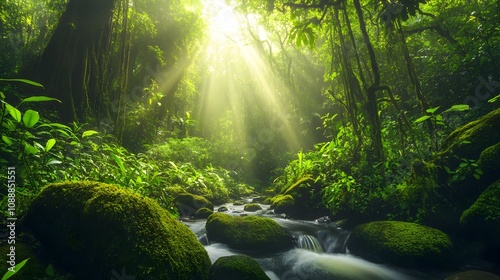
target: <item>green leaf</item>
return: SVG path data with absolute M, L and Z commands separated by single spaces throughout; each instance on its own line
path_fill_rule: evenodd
M 453 173 L 448 166 L 443 166 L 443 167 L 448 174 L 452 174 Z
M 423 116 L 419 118 L 416 120 L 415 119 L 415 123 L 420 123 L 432 117 L 428 115 L 425 116 Z
M 56 139 L 52 138 L 48 140 L 46 144 L 45 150 L 48 152 L 55 144 L 56 143 Z
M 427 109 L 426 112 L 428 113 L 433 114 L 441 107 L 439 106 L 436 107 Z
M 49 264 L 46 269 L 45 271 L 48 276 L 50 277 L 54 277 L 55 275 L 54 269 L 52 265 L 50 264 Z
M 2 139 L 7 145 L 11 146 L 13 143 L 13 141 L 8 137 L 4 135 L 2 135 Z
M 83 138 L 97 134 L 98 134 L 98 132 L 94 130 L 88 130 L 82 133 L 82 138 Z
M 479 180 L 481 176 L 479 174 L 475 173 L 473 175 L 476 180 Z
M 39 83 L 30 80 L 24 79 L 0 79 L 0 81 L 15 82 L 20 82 L 35 86 L 44 88 L 43 87 L 43 85 Z
M 500 100 L 500 94 L 488 100 L 489 103 L 493 103 L 497 101 L 499 98 Z
M 27 102 L 37 102 L 52 101 L 56 101 L 60 103 L 61 103 L 61 101 L 55 98 L 53 98 L 45 96 L 34 96 L 26 98 L 21 101 L 21 104 Z
M 9 112 L 9 113 L 12 117 L 12 118 L 18 122 L 22 121 L 21 120 L 21 113 L 18 109 L 7 103 L 5 103 L 6 107 L 6 108 Z
M 460 163 L 459 167 L 462 168 L 466 167 L 467 165 L 468 167 L 468 164 L 464 162 L 463 162 L 461 163 Z
M 483 171 L 480 169 L 475 169 L 475 173 L 481 175 L 483 175 Z
M 39 152 L 37 148 L 34 146 L 27 143 L 24 143 L 24 153 L 28 155 L 29 154 L 37 154 Z
M 459 112 L 466 111 L 470 110 L 470 106 L 466 104 L 456 104 L 458 105 L 454 105 L 448 109 L 443 112 L 443 113 L 452 112 Z
M 39 121 L 40 117 L 38 112 L 30 109 L 26 111 L 23 116 L 23 121 L 24 125 L 28 128 L 31 128 Z
M 112 153 L 111 155 L 119 167 L 122 172 L 123 176 L 124 175 L 126 174 L 126 170 L 124 165 L 122 159 L 117 156 L 116 154 Z
M 8 270 L 4 275 L 2 278 L 2 280 L 6 280 L 13 276 L 16 273 L 24 266 L 29 259 L 30 258 L 28 258 L 17 264 L 13 269 L 13 272 L 12 270 Z
M 49 160 L 46 164 L 47 165 L 63 164 L 62 163 L 62 161 L 54 159 Z

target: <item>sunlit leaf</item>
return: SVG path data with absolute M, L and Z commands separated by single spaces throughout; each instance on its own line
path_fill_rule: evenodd
M 52 159 L 48 161 L 46 165 L 49 165 L 62 164 L 62 161 L 54 159 Z
M 21 101 L 21 104 L 27 102 L 39 102 L 52 101 L 56 101 L 60 103 L 61 103 L 61 101 L 55 98 L 53 98 L 45 96 L 34 96 L 26 98 Z
M 39 83 L 30 80 L 24 79 L 0 79 L 0 81 L 15 82 L 20 82 L 35 86 L 44 88 L 43 87 L 43 85 Z
M 428 119 L 432 117 L 428 115 L 424 116 L 423 116 L 419 118 L 416 120 L 415 119 L 415 123 L 419 123 L 423 122 Z
M 426 112 L 428 113 L 433 114 L 441 107 L 439 106 L 436 107 L 427 109 Z
M 21 120 L 21 113 L 18 109 L 7 103 L 5 103 L 6 107 L 6 108 L 9 112 L 9 113 L 12 117 L 12 118 L 18 122 L 22 121 Z
M 12 270 L 8 270 L 4 275 L 2 278 L 2 280 L 6 280 L 13 276 L 16 273 L 24 266 L 29 259 L 30 258 L 28 258 L 17 264 L 16 265 Z
M 38 112 L 30 109 L 26 111 L 23 116 L 23 121 L 24 125 L 28 128 L 31 128 L 39 121 L 40 117 Z
M 47 152 L 55 145 L 56 141 L 56 139 L 52 138 L 50 139 L 46 142 L 46 146 L 45 149 Z
M 452 112 L 457 112 L 466 111 L 470 110 L 470 106 L 467 104 L 456 104 L 458 105 L 454 105 L 448 109 L 443 112 L 443 113 Z
M 2 135 L 2 139 L 8 146 L 9 144 L 9 146 L 13 144 L 13 141 L 8 137 L 4 135 Z
M 82 133 L 82 138 L 83 138 L 97 134 L 98 134 L 98 132 L 94 130 L 88 130 Z

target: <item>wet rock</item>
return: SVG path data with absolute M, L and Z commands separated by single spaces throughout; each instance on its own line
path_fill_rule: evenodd
M 188 193 L 182 193 L 177 196 L 174 200 L 181 216 L 191 216 L 195 215 L 196 211 L 201 208 L 207 208 L 213 211 L 214 207 L 213 204 L 202 196 L 192 194 Z
M 253 203 L 249 204 L 248 204 L 244 206 L 244 211 L 253 212 L 260 210 L 262 210 L 262 208 L 259 204 Z
M 266 253 L 272 253 L 286 250 L 292 248 L 294 245 L 292 236 L 276 222 L 269 218 L 255 216 L 235 217 L 221 213 L 213 213 L 207 220 L 206 226 L 207 234 L 210 240 L 220 242 L 226 244 L 230 247 L 235 249 L 252 251 Z
M 243 280 L 270 280 L 258 263 L 252 258 L 248 256 L 242 255 L 233 255 L 231 256 L 227 256 L 221 257 L 216 260 L 212 266 L 210 270 L 210 280 L 236 280 L 234 279 Z
M 207 208 L 203 207 L 203 208 L 198 209 L 195 214 L 195 217 L 201 219 L 205 219 L 209 217 L 213 212 L 213 211 Z
M 360 225 L 355 228 L 348 240 L 347 247 L 354 254 L 371 261 L 381 263 L 388 263 L 403 267 L 418 268 L 446 268 L 453 267 L 457 264 L 456 255 L 453 243 L 448 235 L 436 229 L 412 223 L 393 221 L 378 221 Z
M 219 212 L 226 212 L 230 210 L 226 207 L 224 206 L 223 206 L 220 207 L 216 210 Z
M 51 184 L 44 188 L 31 204 L 24 223 L 39 241 L 53 254 L 54 259 L 79 279 L 111 279 L 113 271 L 124 271 L 137 279 L 207 279 L 210 266 L 210 260 L 206 251 L 188 227 L 179 222 L 153 200 L 117 186 L 95 182 L 67 182 L 56 184 Z

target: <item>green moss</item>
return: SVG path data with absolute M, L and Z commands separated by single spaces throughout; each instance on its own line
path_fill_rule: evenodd
M 251 203 L 244 206 L 244 211 L 253 212 L 260 210 L 262 210 L 262 208 L 259 204 L 255 203 Z
M 232 255 L 218 258 L 212 266 L 210 270 L 210 280 L 236 280 L 234 279 L 243 280 L 268 280 L 270 279 L 265 273 L 260 266 L 255 260 L 248 256 L 242 255 Z
M 236 249 L 260 252 L 277 252 L 292 248 L 293 244 L 292 236 L 276 222 L 272 219 L 254 216 L 236 217 L 221 213 L 214 213 L 207 219 L 206 228 L 209 239 L 226 244 L 232 248 Z
M 452 266 L 456 264 L 453 244 L 449 236 L 439 230 L 412 223 L 393 221 L 378 221 L 364 224 L 357 226 L 352 233 L 348 241 L 348 249 L 353 253 L 369 260 L 376 262 L 389 263 L 404 267 L 444 268 Z
M 499 171 L 500 171 L 500 142 L 498 142 L 498 143 L 485 149 L 481 154 L 478 163 L 485 175 L 493 175 Z
M 177 221 L 154 201 L 116 186 L 94 182 L 65 182 L 45 187 L 31 205 L 26 220 L 26 224 L 34 234 L 51 252 L 58 261 L 81 278 L 90 279 L 110 279 L 112 271 L 124 269 L 128 275 L 132 275 L 139 279 L 207 279 L 210 262 L 207 253 L 191 231 L 184 225 Z
M 290 195 L 284 195 L 278 194 L 280 195 L 277 195 L 271 199 L 271 204 L 270 209 L 274 209 L 274 212 L 277 214 L 285 213 L 291 211 L 295 205 L 295 203 L 294 198 Z
M 465 210 L 460 218 L 460 223 L 465 229 L 471 238 L 484 242 L 489 246 L 499 246 L 500 242 L 498 238 L 498 232 L 500 232 L 500 180 L 497 180 L 496 182 L 489 186 L 467 210 Z
M 482 117 L 463 126 L 458 128 L 447 137 L 443 143 L 439 157 L 442 159 L 442 163 L 453 169 L 457 167 L 452 164 L 454 158 L 458 159 L 461 158 L 473 159 L 477 160 L 483 150 L 497 143 L 500 138 L 500 130 L 497 128 L 500 127 L 500 108 L 499 108 Z M 458 165 L 459 161 L 454 164 Z
M 202 196 L 192 194 L 188 193 L 184 193 L 177 196 L 174 201 L 175 201 L 179 212 L 182 216 L 190 216 L 195 215 L 196 211 L 201 208 L 207 208 L 213 211 L 214 207 L 213 204 Z
M 195 214 L 195 217 L 198 218 L 204 219 L 208 218 L 212 213 L 213 215 L 213 211 L 207 208 L 203 207 L 203 208 L 198 209 Z

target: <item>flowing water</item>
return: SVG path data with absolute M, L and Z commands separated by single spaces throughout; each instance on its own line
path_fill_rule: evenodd
M 213 264 L 218 257 L 240 254 L 248 255 L 256 259 L 269 277 L 273 280 L 304 280 L 327 279 L 356 280 L 391 280 L 446 279 L 446 273 L 433 271 L 425 272 L 400 269 L 370 262 L 349 254 L 345 244 L 350 233 L 338 227 L 335 223 L 321 224 L 314 221 L 308 221 L 284 219 L 268 210 L 261 210 L 256 212 L 243 212 L 243 206 L 234 206 L 230 204 L 224 204 L 230 210 L 224 213 L 235 215 L 256 215 L 269 217 L 273 219 L 294 236 L 297 248 L 284 252 L 271 255 L 261 255 L 250 252 L 245 252 L 232 249 L 224 244 L 210 242 L 206 235 L 205 224 L 206 220 L 184 221 L 196 235 L 207 251 Z M 268 209 L 268 205 L 261 205 L 263 209 Z

